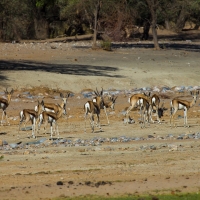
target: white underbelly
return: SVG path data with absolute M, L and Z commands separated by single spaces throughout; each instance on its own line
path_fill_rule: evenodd
M 178 104 L 178 109 L 180 110 L 185 109 L 185 106 L 181 104 Z
M 143 99 L 139 99 L 137 102 L 138 107 L 139 106 L 143 105 L 144 102 Z
M 50 112 L 56 113 L 55 112 L 55 111 L 51 109 L 45 108 L 45 111 Z
M 2 102 L 0 105 L 0 109 L 1 109 L 5 106 L 4 105 Z

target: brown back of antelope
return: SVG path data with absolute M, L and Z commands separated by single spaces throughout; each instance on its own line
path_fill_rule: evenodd
M 40 103 L 38 100 L 38 106 L 37 104 L 38 110 L 36 111 L 33 109 L 23 109 L 20 113 L 20 120 L 18 134 L 21 126 L 21 124 L 24 120 L 24 127 L 26 127 L 27 121 L 28 123 L 31 119 L 32 125 L 32 137 L 35 138 L 35 132 L 36 128 L 35 128 L 37 125 L 37 131 L 38 133 L 38 123 L 40 114 L 44 111 L 44 104 L 43 99 Z
M 127 110 L 126 113 L 126 117 L 128 113 L 135 107 L 139 107 L 140 109 L 142 124 L 141 123 L 141 128 L 145 127 L 146 116 L 145 118 L 146 112 L 149 119 L 149 117 L 148 112 L 150 104 L 149 101 L 149 97 L 143 94 L 136 94 L 132 95 L 129 99 L 130 106 Z M 127 120 L 126 120 L 127 122 L 129 121 Z
M 57 125 L 57 122 L 60 117 L 61 119 L 61 117 L 63 113 L 63 107 L 62 107 L 58 104 L 57 103 L 58 109 L 58 111 L 56 113 L 44 111 L 42 114 L 42 119 L 41 117 L 40 121 L 41 119 L 40 124 L 42 120 L 44 123 L 44 127 L 45 133 L 46 135 L 46 128 L 48 123 L 50 123 L 51 135 L 51 139 L 53 135 L 53 123 L 55 124 L 57 131 L 55 130 L 57 133 L 59 139 L 58 123 Z
M 175 126 L 174 119 L 174 117 L 177 111 L 180 110 L 184 110 L 184 127 L 189 127 L 187 121 L 187 112 L 189 109 L 190 108 L 194 106 L 197 100 L 197 97 L 199 93 L 200 92 L 195 90 L 190 92 L 193 97 L 193 100 L 192 101 L 182 100 L 184 99 L 174 98 L 171 102 L 171 112 L 170 121 L 170 125 L 171 127 L 171 123 L 172 121 L 174 126 Z

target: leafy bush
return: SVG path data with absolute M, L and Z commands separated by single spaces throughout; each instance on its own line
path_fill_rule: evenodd
M 112 45 L 110 41 L 102 41 L 101 44 L 101 48 L 108 51 L 111 51 L 111 47 Z

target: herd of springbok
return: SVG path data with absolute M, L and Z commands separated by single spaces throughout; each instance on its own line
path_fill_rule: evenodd
M 58 126 L 57 122 L 60 117 L 67 114 L 66 109 L 67 99 L 71 96 L 69 92 L 66 96 L 61 93 L 59 94 L 62 99 L 61 105 L 52 103 L 47 103 L 43 101 L 38 101 L 38 105 L 33 109 L 24 109 L 18 114 L 20 115 L 19 130 L 23 121 L 26 130 L 26 125 L 30 120 L 32 124 L 32 137 L 35 138 L 35 133 L 39 134 L 38 133 L 40 127 L 42 123 L 44 124 L 45 134 L 48 122 L 50 124 L 51 138 L 53 137 L 53 132 L 59 136 Z M 141 128 L 144 128 L 146 122 L 151 123 L 149 122 L 156 123 L 152 118 L 153 111 L 155 111 L 157 118 L 157 122 L 160 123 L 160 119 L 163 115 L 164 108 L 163 103 L 160 107 L 160 97 L 156 94 L 151 95 L 151 93 L 147 94 L 143 93 L 138 94 L 133 94 L 127 101 L 131 104 L 126 111 L 125 115 L 127 119 L 128 114 L 132 109 L 136 108 L 140 109 L 141 121 Z M 99 126 L 100 131 L 102 131 L 100 123 L 100 115 L 101 109 L 104 109 L 108 124 L 110 123 L 108 117 L 106 108 L 111 108 L 113 111 L 116 102 L 117 96 L 109 96 L 109 101 L 105 101 L 104 96 L 103 87 L 100 93 L 96 87 L 96 91 L 94 91 L 95 97 L 88 101 L 84 104 L 85 118 L 85 133 L 86 131 L 86 121 L 88 114 L 90 122 L 92 131 L 94 133 L 94 116 L 97 115 L 97 124 L 95 124 Z M 187 121 L 187 111 L 195 105 L 199 91 L 195 90 L 190 92 L 194 99 L 190 102 L 179 98 L 175 98 L 171 100 L 170 111 L 170 126 L 175 126 L 174 119 L 175 114 L 179 110 L 184 110 L 184 127 L 189 127 Z M 7 115 L 6 110 L 9 105 L 11 101 L 11 97 L 14 91 L 13 88 L 9 93 L 6 88 L 5 93 L 7 99 L 0 97 L 0 109 L 3 110 L 1 122 L 1 125 L 3 125 L 3 119 L 5 115 L 7 125 L 10 125 Z M 52 130 L 54 125 L 54 131 Z M 128 120 L 125 121 L 128 123 Z

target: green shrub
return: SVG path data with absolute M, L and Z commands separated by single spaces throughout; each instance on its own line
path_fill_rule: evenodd
M 110 41 L 102 41 L 101 44 L 101 48 L 108 51 L 111 51 L 111 47 L 112 45 Z

